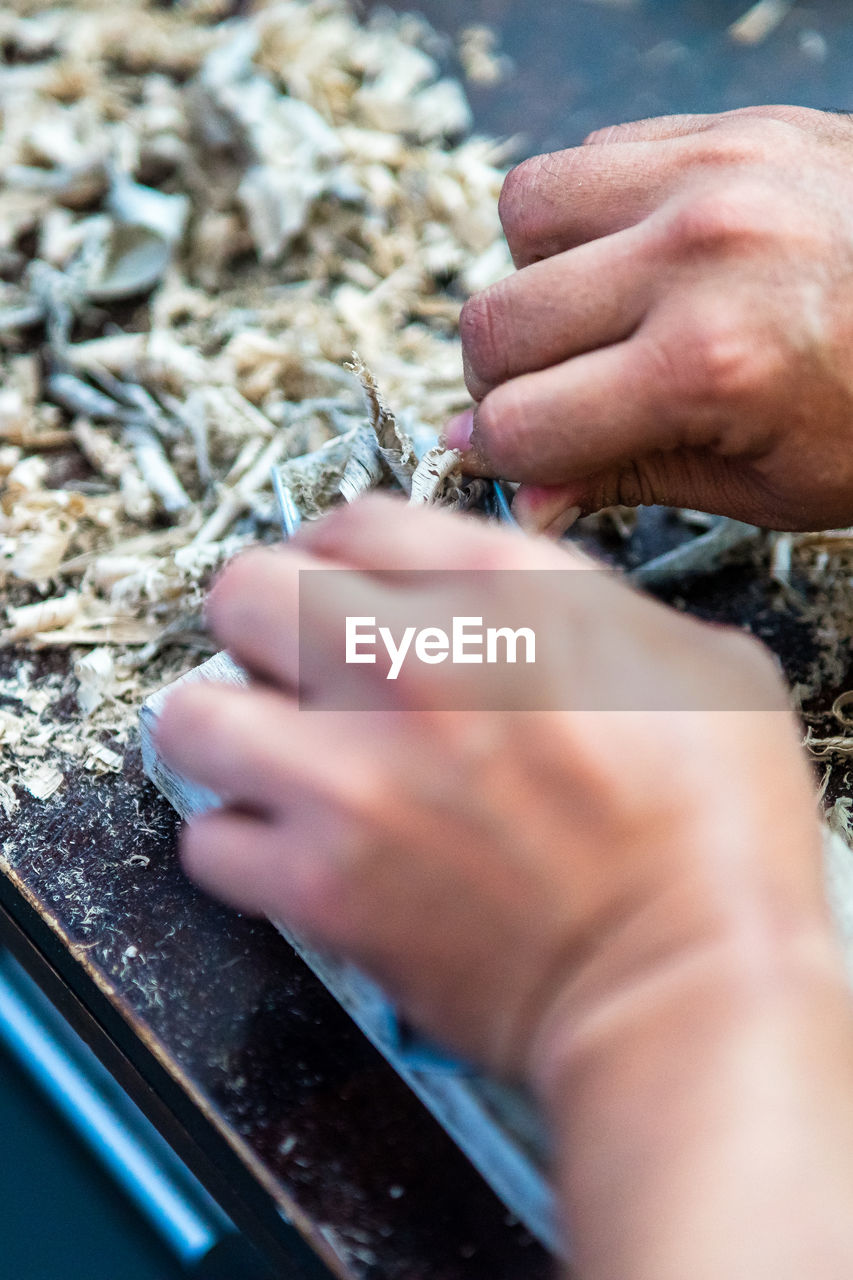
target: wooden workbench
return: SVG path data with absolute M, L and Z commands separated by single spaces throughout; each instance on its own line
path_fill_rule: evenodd
M 176 858 L 176 819 L 142 776 L 137 751 L 130 751 L 123 774 L 96 780 L 80 775 L 46 803 L 23 796 L 19 811 L 1 826 L 7 873 L 0 876 L 0 933 L 226 1209 L 288 1278 L 333 1273 L 363 1280 L 534 1280 L 551 1274 L 551 1261 L 506 1211 L 441 1130 L 270 925 L 243 919 L 202 897 L 182 876 Z M 544 0 L 535 9 L 506 0 L 421 0 L 419 7 L 446 31 L 479 19 L 495 23 L 518 69 L 505 86 L 471 93 L 484 132 L 525 135 L 528 152 L 577 142 L 591 128 L 618 119 L 678 110 L 713 110 L 760 100 L 843 106 L 853 93 L 846 83 L 853 47 L 853 12 L 833 0 L 812 0 L 764 47 L 736 51 L 725 41 L 724 26 L 746 8 L 744 0 L 643 1 L 620 7 L 584 0 Z M 747 572 L 733 569 L 688 593 L 687 603 L 702 613 L 749 622 L 777 648 L 794 678 L 812 648 L 808 630 Z M 658 550 L 672 534 L 664 518 L 652 517 L 644 526 L 636 556 Z M 827 56 L 816 60 L 812 31 L 824 35 Z

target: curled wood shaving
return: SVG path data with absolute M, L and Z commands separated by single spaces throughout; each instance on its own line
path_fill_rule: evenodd
M 357 353 L 353 353 L 352 361 L 346 367 L 356 374 L 361 384 L 367 408 L 370 430 L 380 458 L 404 492 L 411 493 L 412 477 L 417 461 L 412 440 L 400 427 L 395 417 L 382 398 L 374 376 Z M 360 458 L 354 459 L 370 478 L 370 484 L 378 483 L 381 474 L 372 473 Z M 354 483 L 350 480 L 349 487 L 354 488 Z
M 80 593 L 76 591 L 69 591 L 62 596 L 25 606 L 9 609 L 10 624 L 2 634 L 2 638 L 8 643 L 31 639 L 39 634 L 63 628 L 77 616 L 80 605 Z
M 62 785 L 64 781 L 64 776 L 60 769 L 51 764 L 45 762 L 36 765 L 24 773 L 21 779 L 22 784 L 36 799 L 45 800 L 51 797 Z

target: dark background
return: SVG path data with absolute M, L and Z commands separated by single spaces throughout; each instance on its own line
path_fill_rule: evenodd
M 497 88 L 468 87 L 479 129 L 502 136 L 524 135 L 522 151 L 537 152 L 575 145 L 592 129 L 621 121 L 671 113 L 717 111 L 761 103 L 791 103 L 808 106 L 853 109 L 853 4 L 848 0 L 799 0 L 770 38 L 755 47 L 736 46 L 728 35 L 728 26 L 750 8 L 749 0 L 462 0 L 430 0 L 414 5 L 392 0 L 389 7 L 401 12 L 419 8 L 440 31 L 454 34 L 473 23 L 486 22 L 502 33 L 502 47 L 515 61 L 515 75 Z
M 600 0 L 423 0 L 419 7 L 438 29 L 452 34 L 473 22 L 489 22 L 500 30 L 502 48 L 515 62 L 515 72 L 497 88 L 469 90 L 480 131 L 505 137 L 521 135 L 519 155 L 576 144 L 591 129 L 616 121 L 673 112 L 718 110 L 755 103 L 788 102 L 821 107 L 853 108 L 853 0 L 801 0 L 772 37 L 754 49 L 733 46 L 726 27 L 749 7 L 746 0 L 635 0 L 634 4 Z M 0 1057 L 0 1279 L 18 1280 L 162 1280 L 177 1273 L 167 1256 L 102 1174 L 8 1060 Z M 390 6 L 402 12 L 413 6 L 398 1 Z

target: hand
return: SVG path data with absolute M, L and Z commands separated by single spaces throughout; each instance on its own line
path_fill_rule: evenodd
M 527 1079 L 548 1109 L 576 1275 L 582 1280 L 711 1280 L 736 1276 L 843 1280 L 853 1268 L 853 1027 L 842 963 L 825 910 L 812 789 L 774 665 L 751 640 L 674 614 L 601 573 L 571 573 L 586 564 L 568 552 L 456 517 L 375 498 L 363 500 L 304 530 L 287 548 L 249 552 L 228 569 L 213 593 L 209 612 L 215 632 L 253 676 L 248 689 L 186 686 L 171 697 L 159 727 L 160 749 L 175 768 L 218 792 L 227 806 L 192 823 L 182 841 L 185 866 L 202 885 L 242 909 L 277 917 L 370 970 L 422 1027 L 493 1070 Z M 545 653 L 540 677 L 550 689 L 568 674 L 586 706 L 607 705 L 621 672 L 663 711 L 430 712 L 436 685 L 410 677 L 394 684 L 390 703 L 377 712 L 333 712 L 340 662 L 324 619 L 301 609 L 302 638 L 318 709 L 295 704 L 297 573 L 343 565 L 364 574 L 366 591 L 392 590 L 372 575 L 377 568 L 407 570 L 403 612 L 439 586 L 448 563 L 459 569 L 553 570 L 545 593 L 536 574 L 511 574 L 537 627 L 548 617 L 561 643 Z M 472 587 L 467 613 L 487 612 L 489 586 Z M 705 705 L 737 706 L 747 686 L 753 711 L 696 710 Z
M 467 1055 L 499 1071 L 530 1077 L 558 1007 L 577 1027 L 588 1011 L 625 986 L 737 933 L 743 918 L 760 919 L 775 897 L 805 929 L 824 919 L 810 784 L 778 676 L 766 653 L 740 634 L 708 627 L 628 590 L 607 573 L 584 574 L 588 589 L 578 592 L 575 555 L 449 514 L 414 510 L 395 500 L 367 499 L 304 530 L 287 548 L 250 551 L 226 571 L 213 592 L 208 613 L 216 636 L 254 677 L 248 689 L 191 685 L 172 695 L 159 728 L 160 748 L 173 767 L 220 794 L 227 806 L 192 823 L 184 835 L 185 867 L 201 884 L 241 909 L 285 919 L 323 945 L 347 954 L 376 976 L 416 1022 Z M 450 564 L 457 568 L 552 569 L 547 598 L 536 575 L 516 575 L 532 621 L 548 620 L 561 645 L 545 650 L 537 679 L 556 688 L 566 673 L 587 706 L 608 705 L 620 677 L 662 712 L 430 712 L 417 678 L 393 683 L 385 710 L 358 713 L 299 709 L 295 701 L 297 577 L 300 569 L 348 566 L 369 575 L 376 567 L 427 571 L 400 599 L 403 611 L 448 575 L 429 572 Z M 303 651 L 313 656 L 310 684 L 329 705 L 342 674 L 323 618 L 303 618 Z M 740 706 L 746 688 L 771 711 L 696 711 L 696 706 Z M 489 607 L 473 590 L 465 611 L 476 615 Z
M 793 107 L 760 107 L 711 116 L 673 117 L 624 125 L 595 133 L 580 147 L 527 161 L 508 174 L 501 200 L 501 218 L 519 272 L 468 301 L 460 319 L 467 378 L 477 408 L 449 425 L 449 444 L 467 449 L 468 470 L 524 482 L 515 502 L 521 523 L 559 534 L 573 516 L 613 504 L 661 504 L 689 506 L 780 529 L 817 529 L 853 524 L 853 124 L 844 116 Z

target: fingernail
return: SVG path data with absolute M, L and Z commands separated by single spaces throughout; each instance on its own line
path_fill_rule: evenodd
M 555 539 L 562 537 L 576 522 L 581 514 L 581 507 L 576 505 L 564 510 L 544 531 L 546 536 Z
M 567 502 L 572 489 L 565 485 L 549 486 L 522 484 L 517 491 L 512 504 L 512 511 L 522 528 L 528 532 L 558 539 L 581 515 L 581 507 Z
M 474 412 L 472 408 L 454 417 L 447 423 L 443 434 L 448 447 L 464 453 L 469 447 L 473 426 Z

